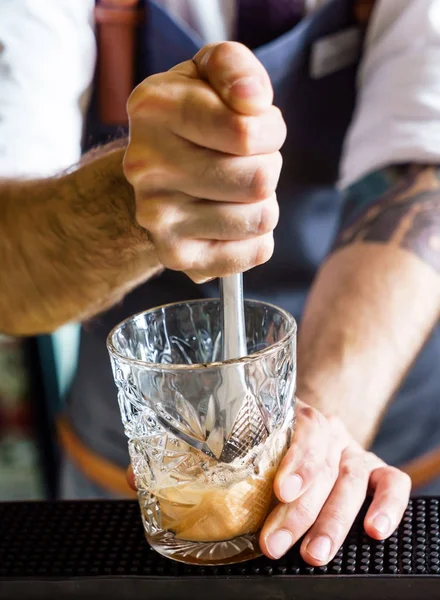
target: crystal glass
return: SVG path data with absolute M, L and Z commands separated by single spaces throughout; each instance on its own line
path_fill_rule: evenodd
M 108 345 L 121 413 L 129 448 L 147 540 L 154 549 L 167 557 L 187 563 L 211 565 L 233 563 L 259 556 L 258 533 L 274 501 L 272 486 L 277 467 L 291 441 L 294 420 L 296 364 L 296 323 L 291 315 L 277 307 L 256 301 L 244 301 L 248 356 L 221 363 L 220 300 L 199 300 L 162 306 L 129 318 L 114 329 L 108 337 Z

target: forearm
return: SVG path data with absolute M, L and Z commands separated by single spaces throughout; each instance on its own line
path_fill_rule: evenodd
M 435 245 L 440 239 L 440 224 L 436 223 L 440 209 L 440 183 L 434 169 L 427 168 L 416 176 L 402 172 L 399 183 L 391 185 L 391 190 L 378 202 L 365 209 L 356 208 L 356 197 L 351 200 L 354 218 L 343 226 L 334 250 L 322 267 L 310 294 L 299 334 L 299 361 L 298 396 L 326 413 L 340 416 L 352 434 L 360 443 L 367 445 L 371 442 L 384 410 L 438 319 L 440 306 L 440 249 Z
M 121 299 L 124 294 L 160 269 L 152 246 L 145 231 L 136 224 L 134 198 L 131 187 L 125 180 L 122 169 L 123 150 L 116 150 L 93 157 L 77 170 L 59 178 L 38 181 L 0 182 L 0 331 L 17 335 L 24 335 L 52 331 L 65 322 L 87 318 L 101 311 Z

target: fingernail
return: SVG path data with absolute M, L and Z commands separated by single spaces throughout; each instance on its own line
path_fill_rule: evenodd
M 263 88 L 261 80 L 257 77 L 253 76 L 251 77 L 245 77 L 237 80 L 231 85 L 230 89 L 230 93 L 232 93 L 236 96 L 242 99 L 247 99 L 256 96 L 261 93 Z
M 275 532 L 268 536 L 266 543 L 268 550 L 270 554 L 274 559 L 278 559 L 286 553 L 293 544 L 293 538 L 290 532 L 286 530 L 282 529 Z
M 387 535 L 390 529 L 391 525 L 390 520 L 388 516 L 384 514 L 379 514 L 374 518 L 372 523 L 375 528 L 380 534 Z
M 312 557 L 321 562 L 324 562 L 328 560 L 330 553 L 332 544 L 330 539 L 326 536 L 319 536 L 319 537 L 312 539 L 307 546 L 306 550 Z
M 282 481 L 280 487 L 280 499 L 285 503 L 291 502 L 297 498 L 299 494 L 303 484 L 302 478 L 298 475 L 287 475 Z

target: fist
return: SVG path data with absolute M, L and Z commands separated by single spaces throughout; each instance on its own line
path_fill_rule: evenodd
M 148 232 L 160 262 L 166 268 L 185 272 L 197 283 L 247 270 L 267 261 L 273 253 L 273 231 L 277 224 L 279 213 L 275 192 L 282 165 L 280 150 L 286 135 L 286 128 L 281 113 L 273 104 L 273 94 L 268 74 L 250 51 L 240 44 L 230 42 L 206 46 L 192 60 L 179 65 L 168 72 L 149 77 L 135 89 L 129 100 L 130 138 L 124 161 L 124 172 L 135 191 L 137 220 Z

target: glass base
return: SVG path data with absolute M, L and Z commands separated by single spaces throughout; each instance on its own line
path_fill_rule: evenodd
M 231 540 L 212 542 L 201 542 L 187 541 L 176 538 L 172 532 L 166 531 L 157 534 L 153 536 L 146 534 L 147 541 L 153 549 L 162 555 L 170 559 L 183 563 L 204 566 L 227 565 L 247 561 L 261 556 L 262 555 L 258 542 L 258 534 L 251 534 L 237 537 Z

